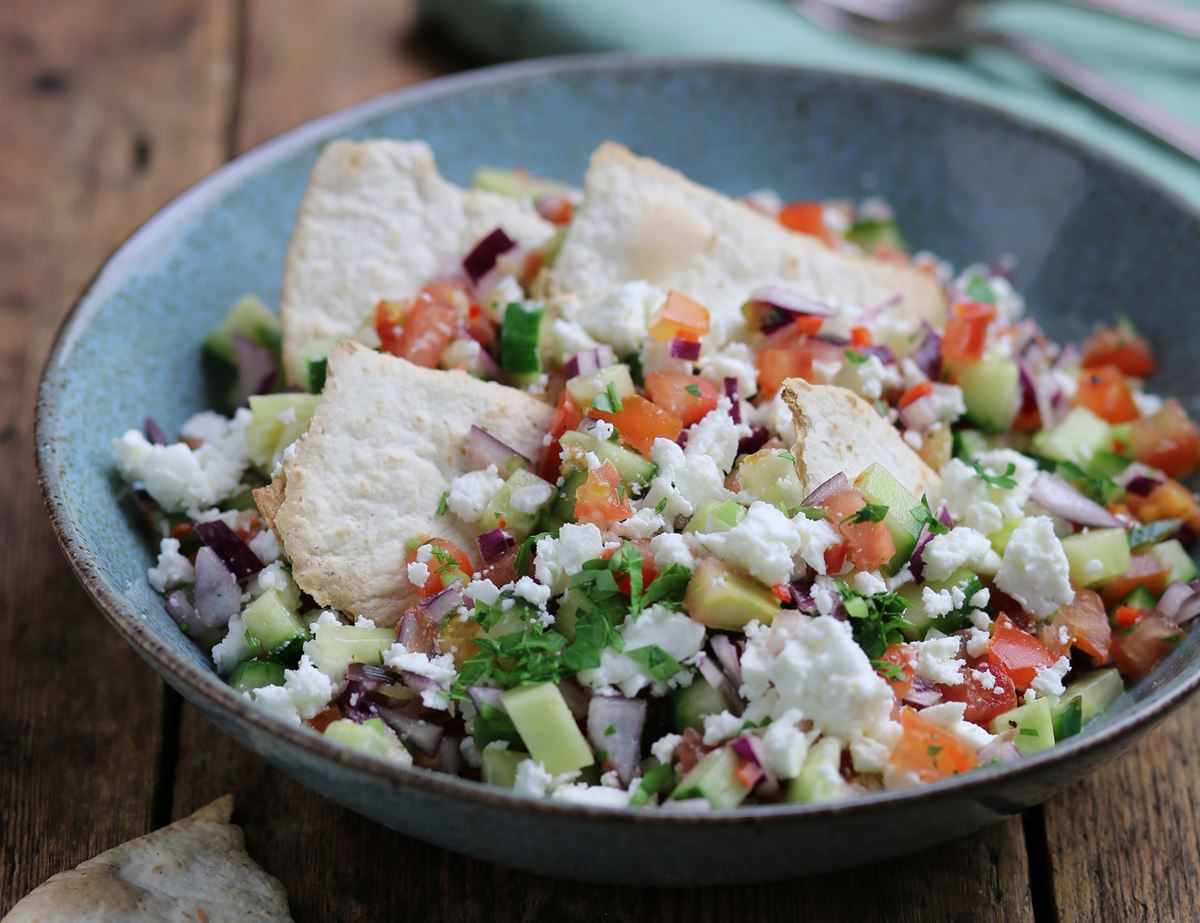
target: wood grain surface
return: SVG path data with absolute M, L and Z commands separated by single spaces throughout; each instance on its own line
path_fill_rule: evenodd
M 1200 920 L 1198 806 L 1193 784 L 1199 747 L 1194 704 L 1150 737 L 1140 749 L 1029 816 L 917 856 L 845 873 L 772 886 L 679 891 L 604 887 L 558 882 L 465 859 L 392 833 L 311 793 L 238 746 L 165 688 L 95 613 L 59 555 L 36 492 L 31 456 L 32 405 L 37 376 L 58 321 L 108 252 L 169 197 L 229 157 L 325 111 L 471 63 L 414 24 L 412 3 L 389 0 L 237 0 L 8 0 L 0 6 L 0 460 L 3 465 L 0 606 L 0 913 L 49 874 L 232 791 L 251 853 L 286 884 L 297 921 L 352 921 L 377 919 L 683 921 L 750 920 L 915 921 Z

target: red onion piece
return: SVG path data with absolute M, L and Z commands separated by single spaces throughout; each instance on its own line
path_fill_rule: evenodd
M 556 684 L 568 708 L 576 720 L 582 720 L 588 715 L 590 696 L 586 693 L 574 682 L 567 680 L 563 680 Z
M 400 621 L 397 632 L 397 641 L 404 646 L 407 651 L 428 654 L 434 653 L 439 633 L 439 624 L 433 621 L 418 607 L 412 607 L 405 612 Z
M 685 429 L 680 432 L 680 433 L 675 442 L 682 448 L 686 447 L 689 436 L 689 431 Z
M 268 350 L 259 344 L 239 334 L 234 334 L 231 340 L 231 354 L 236 373 L 236 379 L 231 400 L 235 406 L 243 406 L 250 396 L 267 393 L 272 390 L 277 377 L 278 369 L 275 359 Z
M 904 698 L 905 703 L 921 708 L 938 704 L 943 698 L 941 691 L 937 689 L 935 684 L 919 676 L 914 676 L 910 691 Z
M 672 338 L 668 345 L 668 353 L 669 357 L 693 362 L 699 359 L 702 345 L 698 342 L 677 338 Z
M 463 260 L 462 265 L 464 270 L 473 283 L 476 283 L 494 267 L 500 255 L 514 248 L 517 244 L 500 228 L 496 228 L 476 244 Z
M 751 454 L 758 451 L 771 438 L 769 430 L 763 426 L 758 426 L 753 428 L 750 435 L 739 440 L 738 449 L 738 454 Z
M 928 379 L 935 381 L 939 380 L 942 370 L 941 337 L 933 327 L 927 321 L 922 323 L 926 333 L 924 339 L 910 357 L 913 362 Z
M 601 346 L 576 353 L 564 364 L 564 376 L 569 379 L 585 374 L 592 374 L 615 363 L 612 348 L 606 345 Z
M 195 530 L 205 545 L 218 555 L 224 564 L 239 582 L 244 583 L 263 569 L 263 563 L 254 551 L 223 520 L 215 519 L 210 521 L 196 524 Z
M 813 615 L 818 614 L 818 610 L 812 595 L 812 579 L 793 581 L 790 585 L 794 605 L 797 610 L 803 613 Z
M 144 430 L 147 440 L 151 443 L 157 445 L 167 445 L 167 440 L 165 434 L 152 417 L 148 415 L 144 419 Z
M 633 699 L 596 695 L 590 700 L 587 717 L 587 735 L 594 748 L 605 753 L 607 762 L 617 773 L 622 785 L 628 785 L 632 780 L 638 768 L 641 757 L 641 739 L 646 717 L 646 701 L 642 699 Z
M 195 620 L 195 610 L 185 591 L 177 588 L 165 597 L 164 606 L 170 616 L 180 628 L 186 629 Z
M 461 751 L 461 739 L 447 735 L 442 738 L 437 754 L 436 770 L 451 775 L 460 775 L 464 767 L 464 762 Z
M 857 351 L 863 355 L 874 356 L 878 358 L 883 365 L 896 364 L 895 355 L 889 346 L 882 344 L 877 345 L 865 346 L 857 347 Z
M 357 686 L 360 692 L 371 692 L 376 691 L 381 687 L 394 685 L 398 680 L 397 674 L 388 668 L 375 664 L 368 664 L 356 662 L 351 662 L 347 667 L 347 682 Z
M 1032 489 L 1032 499 L 1049 512 L 1070 522 L 1085 526 L 1124 528 L 1124 524 L 1114 515 L 1094 501 L 1084 495 L 1059 476 L 1043 471 L 1038 474 Z
M 978 758 L 981 764 L 986 764 L 995 761 L 1002 763 L 1012 762 L 1019 759 L 1021 755 L 1015 744 L 1010 740 L 999 739 L 991 742 L 980 749 L 977 753 Z
M 426 756 L 437 756 L 445 731 L 439 726 L 423 720 L 405 715 L 393 709 L 381 707 L 377 709 L 377 713 L 384 723 L 394 730 L 403 743 L 410 744 Z
M 240 611 L 241 593 L 234 575 L 212 548 L 203 545 L 197 553 L 195 561 L 194 608 L 195 620 L 200 628 L 211 629 L 226 627 L 231 618 Z
M 1043 428 L 1054 426 L 1065 416 L 1066 406 L 1059 384 L 1053 375 L 1047 372 L 1034 377 L 1034 394 Z
M 736 690 L 742 686 L 742 675 L 740 663 L 740 655 L 735 645 L 725 634 L 715 634 L 711 637 L 710 644 L 714 655 Z
M 731 377 L 725 377 L 723 380 L 723 385 L 724 393 L 731 403 L 730 412 L 731 418 L 735 424 L 741 424 L 742 420 L 741 403 L 739 394 L 738 379 Z
M 756 289 L 750 296 L 749 303 L 793 314 L 828 317 L 834 316 L 837 312 L 832 307 L 797 294 L 778 286 L 766 286 Z
M 1139 462 L 1134 462 L 1113 479 L 1116 483 L 1128 492 L 1140 496 L 1147 496 L 1153 489 L 1166 481 L 1165 473 Z
M 924 433 L 939 420 L 939 411 L 937 403 L 932 395 L 926 395 L 915 400 L 903 407 L 899 411 L 899 419 L 908 430 Z
M 764 759 L 761 750 L 761 742 L 755 737 L 751 735 L 743 735 L 734 739 L 730 744 L 731 748 L 738 757 L 750 765 L 754 771 L 741 773 L 742 779 L 751 788 L 755 787 L 766 778 L 767 774 L 764 767 Z
M 448 616 L 462 605 L 463 599 L 462 587 L 456 582 L 450 586 L 420 601 L 420 607 L 426 617 L 435 624 L 439 624 Z
M 480 369 L 487 379 L 499 382 L 504 382 L 506 378 L 500 365 L 487 349 L 481 348 L 478 354 L 477 359 Z
M 1167 587 L 1156 606 L 1157 611 L 1173 624 L 1181 625 L 1200 615 L 1200 590 L 1181 582 L 1175 582 Z
M 923 576 L 924 563 L 923 558 L 923 552 L 925 548 L 933 538 L 933 534 L 928 527 L 924 526 L 910 557 L 908 565 L 914 580 L 919 582 Z
M 697 655 L 696 665 L 703 678 L 713 688 L 722 693 L 731 712 L 736 715 L 740 715 L 744 709 L 745 704 L 736 691 L 729 679 L 714 660 L 709 657 L 704 651 Z
M 512 537 L 502 529 L 498 528 L 481 534 L 477 538 L 477 545 L 484 562 L 489 563 L 495 560 L 510 548 L 516 547 L 516 543 Z
M 467 692 L 478 711 L 482 711 L 482 706 L 485 704 L 506 714 L 502 699 L 502 690 L 498 688 L 474 685 L 467 688 Z
M 825 500 L 842 491 L 849 489 L 850 483 L 844 472 L 838 472 L 819 486 L 802 501 L 801 505 L 807 507 L 818 506 Z
M 508 445 L 480 427 L 472 425 L 467 436 L 467 450 L 474 463 L 480 466 L 495 465 L 501 472 L 510 473 L 520 467 L 531 468 L 531 463 L 527 458 Z
M 441 691 L 441 687 L 436 680 L 426 676 L 409 671 L 400 671 L 399 676 L 402 683 L 410 689 L 418 693 Z

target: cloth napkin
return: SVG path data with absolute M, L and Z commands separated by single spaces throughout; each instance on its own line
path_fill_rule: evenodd
M 901 80 L 995 105 L 1078 138 L 1143 171 L 1200 207 L 1200 165 L 1063 89 L 1023 60 L 997 49 L 981 48 L 955 58 L 884 48 L 826 30 L 797 13 L 786 0 L 420 0 L 423 14 L 473 51 L 493 60 L 608 51 L 790 63 Z M 1005 0 L 984 9 L 987 23 L 1052 43 L 1174 113 L 1200 124 L 1200 42 L 1087 10 L 1039 0 Z M 1181 5 L 1200 7 L 1200 0 L 1175 0 Z

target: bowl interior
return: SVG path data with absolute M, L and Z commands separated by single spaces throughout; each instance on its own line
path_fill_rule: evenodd
M 735 194 L 769 186 L 788 199 L 882 195 L 894 205 L 910 244 L 961 265 L 1010 253 L 1017 261 L 1015 283 L 1051 336 L 1080 337 L 1097 321 L 1123 312 L 1153 340 L 1163 369 L 1153 384 L 1200 412 L 1200 333 L 1193 322 L 1200 290 L 1200 218 L 1174 197 L 1101 157 L 988 109 L 929 93 L 865 79 L 779 68 L 702 64 L 552 62 L 495 70 L 488 78 L 459 78 L 385 98 L 295 131 L 243 158 L 177 200 L 131 240 L 102 272 L 67 325 L 47 369 L 39 411 L 39 454 L 47 489 L 68 545 L 101 594 L 118 601 L 122 630 L 138 644 L 163 648 L 170 663 L 211 671 L 207 657 L 178 632 L 144 578 L 153 556 L 129 498 L 119 503 L 109 440 L 152 414 L 169 433 L 204 404 L 200 343 L 238 296 L 251 291 L 276 304 L 291 225 L 317 150 L 330 137 L 388 137 L 428 139 L 446 176 L 466 184 L 480 165 L 519 166 L 577 183 L 593 147 L 613 138 L 680 169 L 698 181 Z M 1198 641 L 1191 637 L 1087 736 L 1191 681 Z

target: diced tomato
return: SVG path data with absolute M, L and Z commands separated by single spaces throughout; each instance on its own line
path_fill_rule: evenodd
M 653 557 L 649 552 L 649 541 L 644 539 L 637 539 L 630 542 L 642 554 L 642 585 L 644 590 L 658 575 L 658 570 L 654 562 Z M 631 586 L 628 574 L 622 573 L 616 580 L 619 591 L 628 596 L 631 592 Z M 602 557 L 607 560 L 616 553 L 616 549 L 608 549 L 603 553 Z
M 521 576 L 528 576 L 532 575 L 533 562 L 532 557 L 526 574 L 517 574 L 515 569 L 516 559 L 519 549 L 514 546 L 481 568 L 478 575 L 481 580 L 489 580 L 499 588 L 515 581 Z
M 1016 691 L 1012 678 L 1000 663 L 985 660 L 964 671 L 964 683 L 938 686 L 945 700 L 965 703 L 964 718 L 969 721 L 986 726 L 992 719 L 1016 706 Z M 990 673 L 992 680 L 990 689 L 974 675 L 974 671 Z
M 1143 616 L 1148 611 L 1131 605 L 1120 605 L 1115 611 L 1113 617 L 1113 622 L 1119 630 L 1127 629 L 1136 624 Z
M 413 301 L 397 337 L 390 345 L 389 352 L 420 366 L 436 368 L 443 352 L 455 334 L 459 318 L 459 306 L 465 312 L 467 296 L 461 288 L 450 283 L 435 283 L 424 288 Z
M 475 640 L 483 634 L 483 627 L 475 620 L 456 617 L 445 618 L 440 627 L 438 639 L 438 650 L 452 654 L 456 666 L 459 666 L 479 652 Z
M 851 329 L 851 343 L 855 346 L 863 347 L 872 345 L 872 336 L 868 327 L 856 326 Z
M 549 431 L 550 441 L 543 449 L 538 472 L 542 479 L 552 484 L 558 479 L 560 471 L 561 435 L 570 430 L 574 430 L 582 420 L 582 416 L 575 407 L 568 393 L 564 390 L 561 394 L 552 419 Z
M 1052 620 L 1043 628 L 1042 639 L 1050 653 L 1057 657 L 1066 652 L 1065 648 L 1073 646 L 1087 654 L 1097 663 L 1107 662 L 1110 656 L 1112 632 L 1108 620 L 1105 606 L 1099 594 L 1090 589 L 1076 588 L 1074 601 L 1061 607 Z M 1067 636 L 1065 646 L 1062 641 L 1061 630 L 1065 626 Z
M 914 656 L 909 648 L 902 644 L 893 644 L 888 647 L 880 659 L 895 666 L 898 670 L 890 671 L 891 675 L 880 673 L 891 687 L 897 703 L 902 702 L 912 689 L 914 673 Z
M 1106 581 L 1099 591 L 1106 603 L 1111 606 L 1123 599 L 1139 586 L 1144 586 L 1151 592 L 1158 596 L 1164 590 L 1170 578 L 1171 568 L 1151 552 L 1132 555 L 1130 569 L 1124 574 Z
M 1086 369 L 1080 372 L 1074 403 L 1090 410 L 1102 419 L 1114 424 L 1134 421 L 1140 415 L 1131 390 L 1122 372 L 1111 365 L 1098 368 Z
M 531 283 L 539 273 L 546 259 L 546 253 L 541 249 L 537 249 L 529 252 L 525 256 L 521 280 L 522 285 L 527 286 Z
M 1153 415 L 1136 420 L 1132 423 L 1130 440 L 1133 453 L 1139 461 L 1162 470 L 1171 477 L 1180 477 L 1200 465 L 1200 432 L 1176 399 L 1168 398 L 1161 409 Z
M 468 309 L 467 320 L 467 330 L 471 337 L 477 341 L 485 349 L 493 346 L 496 340 L 497 330 L 497 325 L 478 303 L 471 302 Z
M 941 353 L 944 359 L 978 359 L 982 357 L 985 345 L 988 325 L 996 317 L 997 311 L 994 304 L 979 302 L 963 302 L 955 305 L 945 327 L 941 347 Z
M 811 350 L 799 347 L 768 348 L 760 349 L 755 360 L 759 370 L 759 393 L 765 396 L 770 396 L 777 392 L 786 379 L 795 377 L 811 381 L 813 374 L 813 354 Z
M 710 314 L 707 308 L 685 295 L 675 290 L 669 290 L 663 305 L 652 316 L 649 328 L 649 335 L 656 340 L 665 341 L 677 338 L 696 342 L 710 330 Z
M 821 504 L 826 510 L 830 523 L 837 527 L 846 540 L 848 554 L 856 570 L 875 570 L 895 556 L 895 542 L 884 522 L 868 522 L 855 523 L 849 522 L 865 504 L 865 500 L 856 487 L 833 494 Z
M 611 461 L 606 460 L 600 467 L 589 470 L 587 480 L 576 490 L 576 519 L 581 522 L 593 522 L 601 525 L 629 518 L 633 512 L 627 492 L 615 467 Z
M 932 383 L 926 380 L 918 383 L 907 390 L 900 399 L 898 406 L 902 409 L 908 406 L 921 398 L 933 394 Z
M 664 438 L 674 442 L 678 438 L 683 426 L 680 418 L 641 396 L 629 395 L 621 399 L 622 409 L 614 413 L 603 412 L 593 407 L 587 408 L 587 416 L 607 421 L 618 430 L 621 441 L 645 455 L 649 454 L 656 438 Z
M 1082 352 L 1082 364 L 1084 368 L 1093 368 L 1112 366 L 1133 377 L 1143 378 L 1155 372 L 1156 365 L 1149 343 L 1128 326 L 1119 324 L 1113 327 L 1096 330 L 1084 341 Z
M 790 230 L 818 237 L 827 243 L 830 243 L 830 235 L 825 223 L 823 202 L 795 201 L 784 204 L 779 213 L 778 219 L 781 224 Z
M 1194 531 L 1200 532 L 1200 501 L 1182 484 L 1174 480 L 1168 480 L 1152 489 L 1148 496 L 1142 497 L 1131 493 L 1126 495 L 1125 501 L 1130 511 L 1142 522 L 1147 523 L 1165 519 L 1179 519 Z
M 376 304 L 374 325 L 381 344 L 381 351 L 392 353 L 399 338 L 403 322 L 408 310 L 410 302 L 396 300 L 382 299 Z
M 1016 627 L 1005 614 L 1001 613 L 996 620 L 988 652 L 988 662 L 999 664 L 1010 675 L 1017 690 L 1024 691 L 1032 682 L 1036 676 L 1038 668 L 1053 666 L 1057 660 L 1038 639 Z
M 537 199 L 535 207 L 540 215 L 546 220 L 556 225 L 562 226 L 571 223 L 573 212 L 573 205 L 570 199 L 565 195 L 554 193 L 545 195 Z
M 753 789 L 765 776 L 763 768 L 754 761 L 742 758 L 738 763 L 734 771 L 734 775 L 742 785 L 749 789 Z
M 902 734 L 888 761 L 897 771 L 910 774 L 921 782 L 933 781 L 970 770 L 979 764 L 978 757 L 955 739 L 951 733 L 919 717 L 918 713 L 908 707 L 900 710 Z
M 321 710 L 308 721 L 309 726 L 319 733 L 324 733 L 325 730 L 333 721 L 341 719 L 342 715 L 340 708 L 337 704 L 333 704 Z
M 715 385 L 701 376 L 667 371 L 654 371 L 645 376 L 645 395 L 657 405 L 680 419 L 683 426 L 689 426 L 697 422 L 715 408 L 720 395 Z
M 838 574 L 842 569 L 849 551 L 849 547 L 847 543 L 843 541 L 826 549 L 824 555 L 824 559 L 826 567 L 826 574 Z
M 1172 650 L 1181 638 L 1181 630 L 1156 611 L 1148 611 L 1131 626 L 1113 633 L 1113 658 L 1121 674 L 1135 680 L 1144 677 L 1158 661 Z
M 417 553 L 421 545 L 428 544 L 437 549 L 427 563 L 430 575 L 419 591 L 421 598 L 426 598 L 449 586 L 456 581 L 466 584 L 474 570 L 469 557 L 458 545 L 448 539 L 434 538 L 418 542 L 410 542 L 411 546 L 405 558 L 405 566 L 417 560 Z

